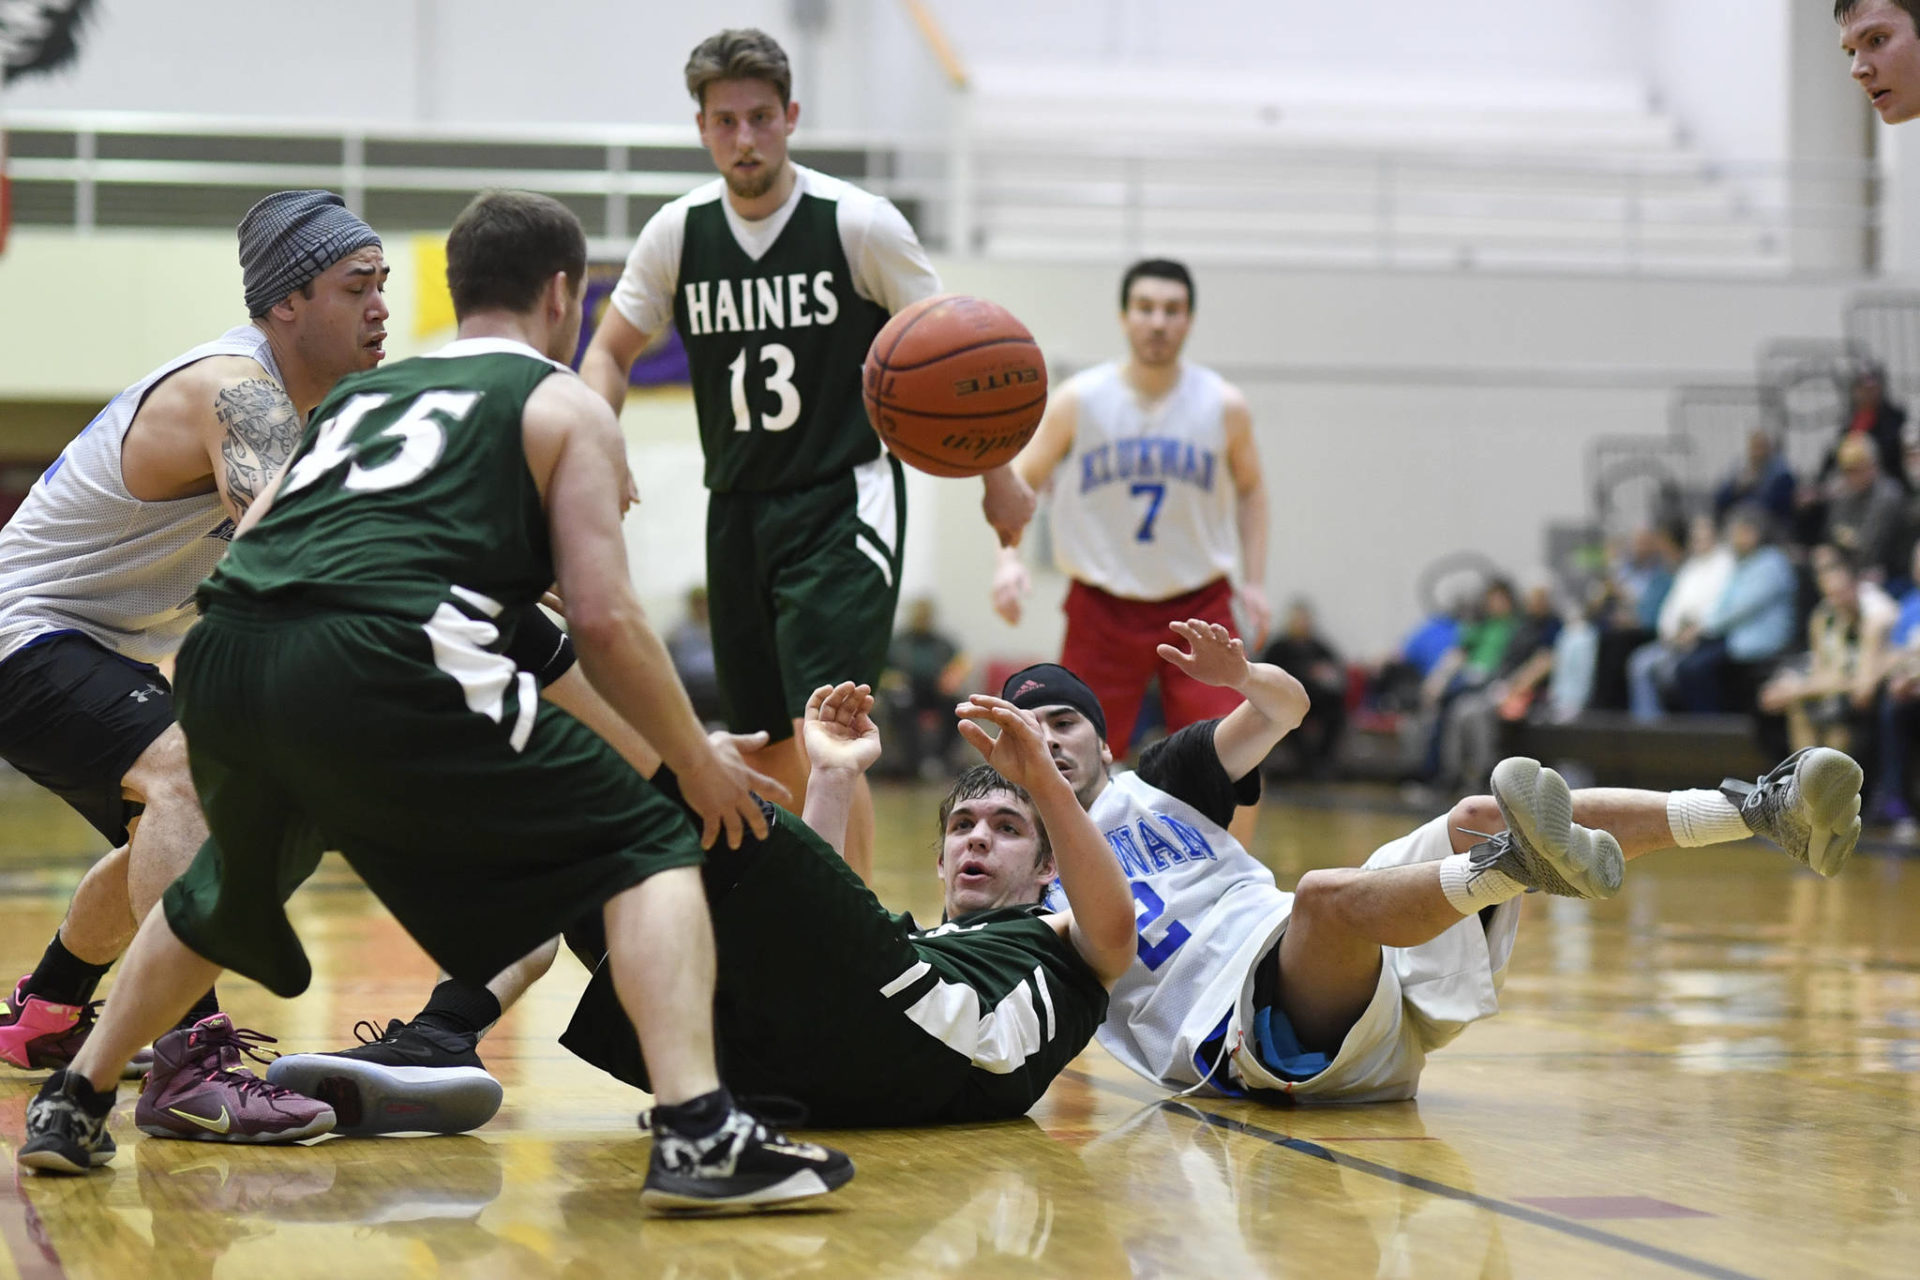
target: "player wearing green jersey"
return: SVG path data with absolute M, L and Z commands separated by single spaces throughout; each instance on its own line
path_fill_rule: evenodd
M 631 365 L 652 338 L 673 323 L 687 347 L 709 491 L 707 549 L 710 615 L 722 704 L 733 731 L 769 733 L 770 745 L 752 761 L 801 795 L 807 764 L 795 738 L 810 691 L 839 680 L 877 683 L 897 603 L 905 518 L 903 474 L 867 422 L 860 394 L 860 371 L 867 349 L 891 313 L 939 291 L 939 281 L 907 222 L 888 201 L 790 161 L 786 147 L 799 117 L 786 56 L 772 39 L 757 30 L 727 30 L 698 45 L 685 68 L 701 137 L 722 177 L 667 205 L 646 224 L 581 366 L 582 376 L 617 410 L 623 405 Z M 985 476 L 984 512 L 1004 543 L 1016 539 L 1034 510 L 1033 492 L 1005 466 Z M 864 877 L 871 868 L 872 805 L 863 779 L 857 786 L 846 859 Z
M 283 906 L 328 848 L 336 848 L 448 973 L 483 983 L 599 903 L 620 999 L 649 1055 L 661 1054 L 652 1160 L 642 1200 L 657 1207 L 744 1207 L 826 1193 L 853 1175 L 844 1155 L 786 1139 L 737 1109 L 715 1074 L 711 1034 L 712 944 L 698 871 L 702 845 L 768 830 L 748 785 L 773 785 L 707 739 L 631 591 L 619 519 L 627 478 L 618 426 L 604 404 L 555 359 L 577 343 L 585 274 L 585 234 L 564 205 L 529 193 L 488 192 L 467 207 L 448 238 L 448 277 L 460 338 L 438 353 L 345 381 L 321 404 L 285 472 L 249 511 L 228 557 L 199 593 L 204 615 L 178 660 L 181 718 L 210 838 L 140 930 L 96 1033 L 32 1103 L 20 1163 L 43 1171 L 81 1173 L 112 1158 L 106 1120 L 121 1065 L 229 967 L 288 997 L 307 987 L 311 970 Z M 537 698 L 537 678 L 505 655 L 556 578 L 568 600 L 582 672 L 675 769 L 680 804 L 651 788 L 592 730 Z M 193 1118 L 212 1135 L 242 1140 L 253 1118 L 225 1111 Z M 278 1108 L 285 1092 L 263 1081 L 238 1107 Z M 142 1106 L 172 1089 L 158 1062 Z

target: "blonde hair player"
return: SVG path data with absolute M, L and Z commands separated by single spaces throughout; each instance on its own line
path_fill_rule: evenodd
M 1128 358 L 1084 370 L 1053 396 L 1035 436 L 1012 464 L 1035 491 L 1052 482 L 1052 527 L 1056 566 L 1071 579 L 1062 660 L 1094 689 L 1104 708 L 1114 750 L 1125 756 L 1149 679 L 1158 678 L 1169 732 L 1231 712 L 1240 695 L 1195 681 L 1155 652 L 1170 623 L 1198 616 L 1236 633 L 1232 607 L 1237 593 L 1256 650 L 1263 644 L 1272 617 L 1264 586 L 1269 545 L 1266 493 L 1248 405 L 1241 392 L 1212 370 L 1182 359 L 1197 300 L 1190 272 L 1179 262 L 1155 258 L 1133 264 L 1120 282 L 1121 326 L 1129 347 Z M 994 607 L 1008 623 L 1017 623 L 1031 582 L 1016 546 L 1002 549 L 992 588 Z M 1252 814 L 1236 819 L 1236 834 L 1250 838 Z
M 939 292 L 939 281 L 908 223 L 889 201 L 791 161 L 786 148 L 800 116 L 786 54 L 758 29 L 729 29 L 696 46 L 684 70 L 701 137 L 722 177 L 663 207 L 644 227 L 581 366 L 582 377 L 619 411 L 633 362 L 657 334 L 674 324 L 687 348 L 709 491 L 707 545 L 709 604 L 720 700 L 731 730 L 770 736 L 752 762 L 803 797 L 808 767 L 797 737 L 812 689 L 847 679 L 877 685 L 897 606 L 905 524 L 904 477 L 899 463 L 881 448 L 861 402 L 859 370 L 872 340 L 893 312 Z M 1008 466 L 986 474 L 983 510 L 1003 542 L 1015 539 L 1033 513 L 1033 495 Z M 858 784 L 845 857 L 864 878 L 872 868 L 873 806 L 864 778 Z

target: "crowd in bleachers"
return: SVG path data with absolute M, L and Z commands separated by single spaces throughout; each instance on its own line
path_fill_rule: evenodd
M 1357 702 L 1369 711 L 1393 713 L 1406 743 L 1405 759 L 1420 782 L 1441 791 L 1481 785 L 1501 750 L 1501 724 L 1533 718 L 1567 722 L 1589 711 L 1625 713 L 1640 723 L 1687 715 L 1751 715 L 1762 748 L 1775 756 L 1809 745 L 1834 745 L 1854 754 L 1868 770 L 1868 817 L 1906 840 L 1920 836 L 1909 772 L 1920 720 L 1920 431 L 1908 431 L 1904 412 L 1886 399 L 1882 373 L 1868 368 L 1856 377 L 1848 414 L 1816 474 L 1794 475 L 1771 434 L 1755 432 L 1742 461 L 1689 520 L 1651 524 L 1613 542 L 1595 562 L 1522 590 L 1496 576 L 1422 621 L 1394 657 L 1370 672 Z

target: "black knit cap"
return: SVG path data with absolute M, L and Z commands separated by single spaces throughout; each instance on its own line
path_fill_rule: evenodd
M 1027 667 L 1009 677 L 1003 687 L 1001 697 L 1022 710 L 1061 705 L 1073 707 L 1092 723 L 1102 741 L 1106 739 L 1107 732 L 1104 714 L 1096 695 L 1077 675 L 1057 664 L 1042 663 Z

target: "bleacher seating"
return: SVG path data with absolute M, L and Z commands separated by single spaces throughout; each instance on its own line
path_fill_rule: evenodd
M 1673 269 L 1760 272 L 1784 269 L 1787 247 L 1745 184 L 1730 180 L 1686 145 L 1674 121 L 1651 106 L 1640 86 L 1625 83 L 1499 84 L 1337 81 L 1281 72 L 1262 77 L 1165 67 L 981 66 L 975 76 L 967 126 L 977 187 L 976 241 L 993 256 L 1109 258 L 1144 249 L 1197 259 L 1402 265 Z

